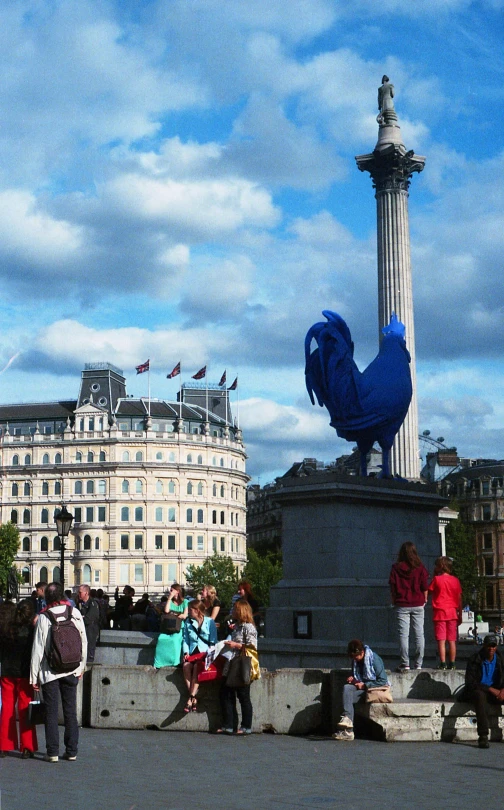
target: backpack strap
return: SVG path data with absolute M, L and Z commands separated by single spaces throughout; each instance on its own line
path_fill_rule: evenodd
M 59 616 L 65 620 L 72 618 L 72 610 L 73 610 L 71 606 L 66 605 L 64 613 Z M 58 624 L 58 618 L 52 613 L 51 609 L 48 609 L 45 614 L 49 619 L 52 625 Z

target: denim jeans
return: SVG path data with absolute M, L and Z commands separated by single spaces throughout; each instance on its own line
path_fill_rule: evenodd
M 364 690 L 359 690 L 352 684 L 345 684 L 343 688 L 343 714 L 349 718 L 353 724 L 354 716 L 354 704 L 358 702 L 364 693 Z
M 423 662 L 425 642 L 424 637 L 424 606 L 418 607 L 400 607 L 396 606 L 395 608 L 399 638 L 401 666 L 409 666 L 409 641 L 410 623 L 412 631 L 415 645 L 414 660 L 414 666 L 421 667 Z
M 51 681 L 42 685 L 43 698 L 46 705 L 46 711 L 45 730 L 47 755 L 52 756 L 58 756 L 59 750 L 58 705 L 58 695 L 61 694 L 64 722 L 64 743 L 66 753 L 71 756 L 77 755 L 79 732 L 76 709 L 76 702 L 78 678 L 74 675 L 67 675 Z
M 250 685 L 234 688 L 229 687 L 223 682 L 220 691 L 220 698 L 223 721 L 223 728 L 236 730 L 238 723 L 236 707 L 236 697 L 238 697 L 241 709 L 241 728 L 248 730 L 252 728 L 252 721 L 253 713 L 252 704 L 250 698 Z

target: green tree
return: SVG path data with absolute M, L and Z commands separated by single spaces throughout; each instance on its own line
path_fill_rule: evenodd
M 16 525 L 10 522 L 0 525 L 0 590 L 5 594 L 7 590 L 7 580 L 20 546 L 20 542 L 19 531 Z
M 228 556 L 218 554 L 214 553 L 211 557 L 207 557 L 205 561 L 199 566 L 189 565 L 187 569 L 186 576 L 187 583 L 196 591 L 201 589 L 205 584 L 212 585 L 216 588 L 218 598 L 224 606 L 229 607 L 231 603 L 231 599 L 236 590 L 238 580 L 235 566 L 233 560 Z
M 256 549 L 249 548 L 247 551 L 247 562 L 243 572 L 243 578 L 247 580 L 250 584 L 255 597 L 259 602 L 261 606 L 268 607 L 270 599 L 270 588 L 278 582 L 282 576 L 282 560 L 280 552 L 273 552 L 269 551 L 264 554 L 259 554 Z
M 483 581 L 478 572 L 476 549 L 476 541 L 474 528 L 463 520 L 459 511 L 459 517 L 447 525 L 446 532 L 446 554 L 453 559 L 453 572 L 459 579 L 462 585 L 464 605 L 468 603 L 472 606 L 474 588 L 478 593 L 478 601 L 480 605 L 483 586 Z M 456 502 L 449 506 L 458 512 L 459 506 Z

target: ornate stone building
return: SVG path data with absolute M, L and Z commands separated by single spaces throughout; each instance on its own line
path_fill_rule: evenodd
M 184 584 L 187 565 L 200 563 L 214 552 L 231 556 L 239 573 L 246 562 L 246 457 L 241 430 L 233 423 L 227 391 L 217 386 L 206 388 L 197 383 L 182 386 L 182 402 L 128 397 L 123 372 L 107 363 L 85 365 L 78 400 L 0 406 L 0 488 L 1 522 L 11 520 L 19 525 L 21 541 L 17 564 L 25 582 L 21 592 L 30 592 L 35 582 L 60 578 L 60 545 L 53 514 L 64 502 L 76 518 L 65 547 L 65 587 L 86 583 L 109 591 L 129 583 L 137 590 L 161 593 L 173 580 Z
M 441 494 L 455 499 L 459 505 L 462 518 L 474 527 L 479 574 L 483 577 L 485 582 L 483 603 L 480 608 L 484 613 L 484 618 L 494 625 L 499 620 L 502 624 L 504 601 L 504 462 L 492 460 L 475 460 L 463 459 L 467 466 L 445 478 L 440 484 Z

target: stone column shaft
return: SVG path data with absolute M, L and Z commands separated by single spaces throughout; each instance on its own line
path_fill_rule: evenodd
M 397 188 L 393 189 L 387 188 L 376 192 L 377 208 L 378 282 L 379 336 L 382 337 L 381 328 L 389 323 L 393 311 L 406 327 L 406 339 L 411 358 L 411 372 L 413 392 L 411 403 L 404 422 L 395 439 L 390 456 L 390 466 L 392 474 L 396 473 L 408 479 L 418 479 L 420 475 L 418 445 L 418 408 L 417 404 L 415 342 L 408 211 L 408 190 Z

